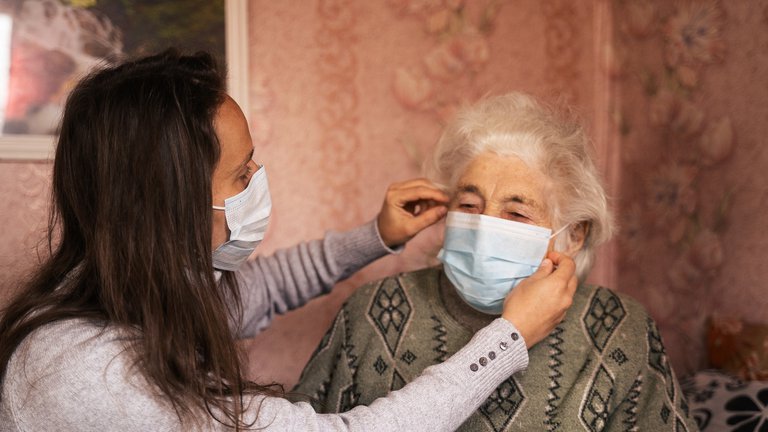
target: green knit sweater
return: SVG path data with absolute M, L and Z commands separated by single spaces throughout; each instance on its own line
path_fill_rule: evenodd
M 529 351 L 529 368 L 505 380 L 459 430 L 485 431 L 540 430 L 576 431 L 693 431 L 698 429 L 688 414 L 688 407 L 667 359 L 657 327 L 638 303 L 608 289 L 584 285 L 578 288 L 573 305 L 563 322 L 544 340 Z M 295 391 L 309 396 L 317 412 L 342 412 L 360 404 L 366 405 L 413 380 L 427 367 L 443 361 L 469 341 L 473 333 L 471 322 L 476 317 L 466 305 L 456 306 L 454 289 L 439 267 L 398 275 L 360 288 L 345 304 L 306 367 Z M 488 359 L 478 359 L 479 366 Z

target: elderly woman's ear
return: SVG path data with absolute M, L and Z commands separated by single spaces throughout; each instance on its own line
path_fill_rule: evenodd
M 574 225 L 566 231 L 568 236 L 565 250 L 563 251 L 567 256 L 573 257 L 583 248 L 590 229 L 590 222 L 586 221 L 582 221 Z

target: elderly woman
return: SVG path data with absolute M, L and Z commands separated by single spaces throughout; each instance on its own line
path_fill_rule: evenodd
M 505 296 L 523 279 L 534 273 L 547 252 L 555 250 L 574 258 L 580 283 L 571 310 L 545 341 L 529 351 L 529 369 L 509 377 L 463 425 L 461 430 L 501 431 L 506 430 L 625 430 L 680 431 L 697 429 L 667 359 L 658 330 L 643 308 L 632 300 L 609 289 L 583 284 L 594 262 L 595 247 L 610 238 L 613 228 L 604 190 L 588 151 L 588 140 L 581 126 L 521 93 L 490 98 L 463 112 L 443 133 L 428 171 L 433 180 L 447 185 L 452 194 L 443 247 L 438 256 L 444 265 L 391 277 L 359 289 L 345 305 L 305 369 L 296 392 L 311 396 L 316 409 L 332 412 L 347 410 L 358 404 L 365 404 L 415 379 L 422 370 L 449 357 L 471 338 L 472 334 L 501 313 Z M 470 365 L 471 371 L 483 370 L 499 353 L 491 350 Z

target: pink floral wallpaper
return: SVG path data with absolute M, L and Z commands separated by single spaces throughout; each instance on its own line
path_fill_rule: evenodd
M 46 162 L 26 163 L 12 163 L 0 161 L 0 198 L 4 203 L 0 211 L 0 273 L 0 305 L 13 292 L 21 275 L 31 268 L 39 253 L 44 256 L 48 245 L 44 240 L 47 223 L 47 215 L 50 186 L 51 164 Z
M 733 2 L 721 1 L 615 1 L 616 27 L 612 76 L 619 89 L 614 99 L 614 125 L 620 137 L 616 145 L 621 156 L 621 184 L 618 195 L 620 221 L 623 226 L 617 257 L 619 287 L 644 303 L 659 322 L 671 358 L 679 374 L 705 367 L 705 324 L 712 315 L 736 317 L 766 323 L 768 285 L 762 255 L 768 245 L 764 215 L 768 207 L 768 156 L 765 145 L 768 91 L 764 78 L 768 69 L 768 1 Z
M 275 216 L 264 251 L 322 235 L 325 230 L 349 228 L 376 216 L 387 184 L 420 175 L 421 162 L 429 154 L 445 122 L 462 103 L 472 102 L 485 94 L 521 90 L 550 98 L 562 95 L 575 105 L 590 126 L 600 105 L 594 94 L 599 73 L 594 48 L 597 36 L 592 26 L 596 8 L 588 3 L 578 7 L 570 0 L 522 1 L 398 0 L 367 2 L 348 0 L 319 0 L 311 3 L 251 1 L 250 24 L 251 77 L 264 85 L 250 101 L 267 101 L 268 108 L 250 117 L 255 131 L 271 131 L 255 151 L 267 168 L 273 190 Z M 432 230 L 409 244 L 402 256 L 385 258 L 338 287 L 334 293 L 280 319 L 272 328 L 247 344 L 253 377 L 292 384 L 341 304 L 355 286 L 387 274 L 428 265 L 439 241 L 439 230 Z
M 565 99 L 579 111 L 594 138 L 599 165 L 605 174 L 622 230 L 619 240 L 604 249 L 591 279 L 628 293 L 643 302 L 658 321 L 678 373 L 702 366 L 704 320 L 714 312 L 765 321 L 766 293 L 761 255 L 768 243 L 760 222 L 768 201 L 767 156 L 760 140 L 766 133 L 768 89 L 762 80 L 768 68 L 768 1 L 739 2 L 636 0 L 514 0 L 412 0 L 279 2 L 254 0 L 249 2 L 250 120 L 258 160 L 266 165 L 273 194 L 274 217 L 261 253 L 322 235 L 326 229 L 347 229 L 375 217 L 388 184 L 419 175 L 420 164 L 430 152 L 444 123 L 460 105 L 490 93 L 521 90 L 549 99 Z M 372 264 L 327 296 L 281 318 L 266 332 L 242 344 L 249 354 L 250 376 L 260 381 L 278 381 L 290 388 L 341 304 L 356 286 L 390 273 L 427 266 L 440 237 L 439 227 L 423 234 L 410 243 L 403 254 Z M 50 164 L 0 162 L 0 233 L 0 302 L 12 289 L 15 280 L 34 264 L 46 221 Z

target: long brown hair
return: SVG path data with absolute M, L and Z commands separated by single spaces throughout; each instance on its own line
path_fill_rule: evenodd
M 85 318 L 97 325 L 118 327 L 135 334 L 130 347 L 136 358 L 135 366 L 171 401 L 182 423 L 210 413 L 220 422 L 238 428 L 245 426 L 242 421 L 244 393 L 272 393 L 269 387 L 261 387 L 243 378 L 240 354 L 229 326 L 241 313 L 240 297 L 232 274 L 225 274 L 220 285 L 215 279 L 211 255 L 211 178 L 221 153 L 213 121 L 225 95 L 224 77 L 209 54 L 183 55 L 173 50 L 98 70 L 80 81 L 66 101 L 54 162 L 52 189 L 53 204 L 47 232 L 50 255 L 0 317 L 0 382 L 5 376 L 11 355 L 26 336 L 47 323 L 72 318 Z

